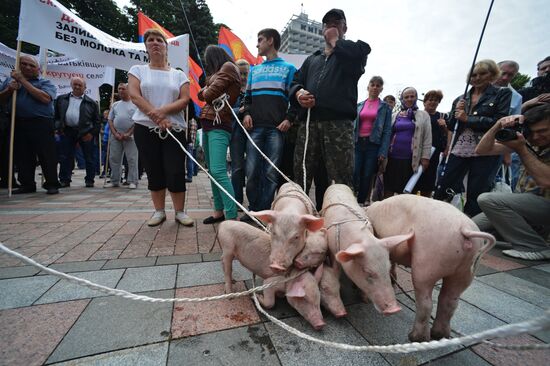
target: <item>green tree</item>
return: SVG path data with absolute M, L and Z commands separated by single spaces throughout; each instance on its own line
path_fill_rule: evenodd
M 524 87 L 529 82 L 531 78 L 527 74 L 523 74 L 519 72 L 518 72 L 513 79 L 512 78 L 511 84 L 514 89 L 518 90 Z
M 136 8 L 125 8 L 134 23 L 134 27 L 136 34 L 138 30 L 137 25 L 137 13 L 139 9 L 150 18 L 175 35 L 190 33 L 181 5 L 182 3 L 198 49 L 199 54 L 198 56 L 192 39 L 190 38 L 189 52 L 193 59 L 198 61 L 199 57 L 203 57 L 204 51 L 209 44 L 217 44 L 218 29 L 213 22 L 213 19 L 208 6 L 205 0 L 169 0 L 160 3 L 156 0 L 130 0 Z

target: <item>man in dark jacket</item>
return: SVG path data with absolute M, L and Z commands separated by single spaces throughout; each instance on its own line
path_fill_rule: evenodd
M 290 92 L 291 103 L 301 106 L 300 121 L 306 121 L 307 109 L 311 108 L 308 146 L 306 156 L 306 164 L 307 190 L 316 171 L 320 169 L 326 164 L 328 183 L 341 183 L 353 188 L 354 136 L 353 131 L 357 110 L 357 82 L 365 70 L 367 56 L 370 52 L 370 46 L 361 40 L 355 42 L 343 39 L 347 29 L 345 14 L 341 9 L 332 9 L 323 16 L 323 33 L 326 43 L 324 50 L 320 50 L 309 56 L 295 75 Z M 294 158 L 294 169 L 296 182 L 303 185 L 303 172 L 302 165 L 305 144 L 306 124 L 302 123 L 298 132 Z
M 84 94 L 86 87 L 85 81 L 78 77 L 73 77 L 71 81 L 72 92 L 60 96 L 56 99 L 55 108 L 55 115 L 56 129 L 61 138 L 61 146 L 59 179 L 62 187 L 69 187 L 74 166 L 74 152 L 76 144 L 79 144 L 84 154 L 86 171 L 85 182 L 86 187 L 94 187 L 95 167 L 93 156 L 94 139 L 98 134 L 100 127 L 100 122 L 99 107 L 97 103 Z

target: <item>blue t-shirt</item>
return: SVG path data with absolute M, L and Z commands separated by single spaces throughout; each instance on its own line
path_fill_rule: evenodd
M 46 103 L 47 104 L 41 102 L 36 99 L 22 86 L 17 90 L 16 107 L 16 117 L 21 118 L 31 118 L 38 117 L 53 118 L 54 114 L 54 100 L 56 96 L 56 88 L 49 80 L 41 78 L 36 78 L 28 80 L 33 86 L 46 92 L 51 98 L 50 102 Z M 13 79 L 7 78 L 0 86 L 0 90 L 6 89 L 9 83 Z M 8 100 L 8 109 L 11 114 L 12 97 L 10 96 Z

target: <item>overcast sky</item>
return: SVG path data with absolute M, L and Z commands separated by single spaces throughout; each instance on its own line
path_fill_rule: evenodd
M 371 75 L 381 75 L 386 82 L 382 95 L 393 94 L 407 86 L 415 86 L 420 94 L 432 89 L 442 89 L 444 97 L 439 109 L 447 112 L 454 98 L 463 93 L 465 86 L 465 76 L 471 64 L 486 14 L 491 0 L 341 0 L 337 1 L 317 0 L 306 0 L 302 1 L 280 0 L 266 2 L 255 0 L 206 0 L 215 22 L 226 24 L 244 41 L 251 52 L 256 55 L 256 35 L 258 30 L 269 27 L 282 31 L 293 14 L 299 14 L 302 8 L 309 18 L 319 21 L 328 10 L 336 6 L 345 11 L 348 26 L 347 39 L 354 40 L 360 39 L 368 43 L 373 48 L 367 62 L 366 71 L 359 83 L 359 98 L 363 100 L 367 96 L 366 87 Z M 512 59 L 520 63 L 520 72 L 536 77 L 536 63 L 550 54 L 550 4 L 548 0 L 495 0 L 493 8 L 477 60 L 491 57 L 497 62 L 506 59 Z M 116 0 L 119 6 L 128 4 L 128 0 Z M 174 5 L 179 6 L 179 0 L 173 0 Z

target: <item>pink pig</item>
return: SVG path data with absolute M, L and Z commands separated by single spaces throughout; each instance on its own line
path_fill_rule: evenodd
M 267 210 L 249 213 L 265 222 L 271 223 L 271 244 L 270 267 L 273 271 L 280 273 L 286 271 L 292 264 L 295 257 L 304 248 L 306 239 L 305 230 L 313 232 L 317 231 L 323 227 L 324 223 L 323 218 L 313 216 L 313 208 L 311 203 L 308 198 L 295 183 L 285 183 L 280 188 L 272 206 L 272 210 Z
M 319 286 L 321 298 L 321 303 L 324 308 L 328 310 L 337 318 L 343 317 L 347 315 L 347 313 L 340 295 L 340 288 L 339 271 L 329 266 L 324 266 L 321 280 Z
M 258 299 L 263 306 L 268 309 L 272 308 L 275 303 L 275 295 L 285 295 L 289 304 L 305 319 L 317 330 L 320 330 L 325 324 L 320 308 L 321 297 L 319 287 L 323 271 L 323 264 L 316 269 L 314 276 L 308 271 L 307 271 L 293 280 L 279 284 L 264 290 L 263 296 L 258 296 Z M 264 283 L 268 283 L 280 280 L 285 277 L 279 276 L 268 278 Z M 290 272 L 291 276 L 295 274 L 300 270 L 294 269 Z
M 409 334 L 410 341 L 427 341 L 444 337 L 450 337 L 450 321 L 458 304 L 459 297 L 473 280 L 475 268 L 481 257 L 485 253 L 494 245 L 495 239 L 492 235 L 481 232 L 471 219 L 448 203 L 413 195 L 399 195 L 375 203 L 365 210 L 378 236 L 395 235 L 414 231 L 415 237 L 407 243 L 404 242 L 392 248 L 390 253 L 392 262 L 411 267 L 416 303 L 416 319 L 412 330 Z M 430 334 L 429 321 L 432 308 L 432 292 L 436 282 L 443 278 L 443 284 L 438 298 L 437 313 Z
M 262 230 L 242 222 L 230 220 L 221 223 L 218 228 L 218 238 L 223 252 L 221 260 L 224 272 L 225 288 L 226 293 L 232 292 L 232 262 L 235 257 L 243 266 L 255 274 L 264 279 L 277 275 L 270 267 L 270 262 L 269 258 L 271 250 L 270 235 Z M 321 231 L 307 234 L 305 246 L 303 250 L 304 254 L 299 253 L 298 258 L 303 258 L 300 263 L 306 268 L 319 266 L 325 258 L 327 247 L 325 229 Z
M 339 275 L 339 263 L 348 277 L 354 282 L 373 303 L 376 309 L 385 315 L 389 315 L 400 311 L 390 279 L 390 270 L 389 249 L 411 238 L 414 234 L 399 235 L 378 239 L 373 234 L 371 225 L 364 220 L 364 212 L 359 206 L 351 190 L 348 186 L 340 184 L 330 185 L 325 194 L 323 205 L 323 210 L 326 226 L 329 232 L 329 248 L 332 266 Z

